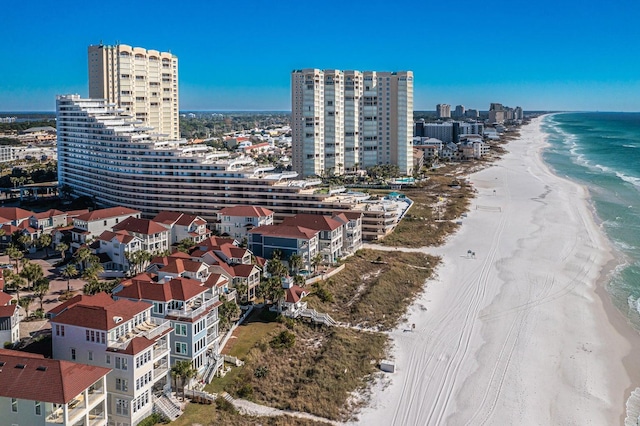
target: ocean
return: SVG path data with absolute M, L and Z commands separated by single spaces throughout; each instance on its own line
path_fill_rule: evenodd
M 543 154 L 543 158 L 556 174 L 567 177 L 589 188 L 594 208 L 603 230 L 617 250 L 618 265 L 607 279 L 607 289 L 617 307 L 627 314 L 631 323 L 640 330 L 640 137 L 640 113 L 567 113 L 550 115 L 544 118 L 541 127 L 550 145 Z

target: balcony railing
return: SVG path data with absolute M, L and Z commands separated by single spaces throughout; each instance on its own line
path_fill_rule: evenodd
M 219 340 L 220 336 L 216 333 L 211 333 L 213 334 L 208 334 L 206 337 L 206 345 L 209 346 L 215 343 Z
M 198 307 L 192 307 L 186 306 L 185 309 L 170 309 L 166 311 L 166 316 L 171 316 L 185 318 L 194 318 L 202 314 L 210 309 L 213 305 L 217 303 L 219 299 L 217 295 L 203 303 Z
M 109 340 L 109 347 L 125 350 L 132 339 L 136 337 L 145 337 L 150 340 L 154 340 L 172 327 L 169 320 L 160 319 L 152 317 L 136 327 L 125 335 L 121 336 L 116 340 Z
M 166 362 L 158 365 L 159 366 L 154 366 L 153 373 L 153 378 L 155 379 L 162 376 L 166 375 L 166 374 L 168 370 L 168 365 Z
M 216 312 L 213 313 L 207 316 L 206 321 L 206 326 L 209 327 L 213 326 L 214 325 L 219 322 L 219 317 L 216 310 Z

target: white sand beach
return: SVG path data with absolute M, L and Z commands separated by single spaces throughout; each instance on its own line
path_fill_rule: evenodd
M 621 425 L 624 416 L 625 400 L 633 385 L 622 359 L 630 354 L 634 338 L 632 329 L 626 331 L 623 317 L 615 311 L 606 293 L 600 288 L 607 263 L 613 259 L 610 245 L 594 220 L 585 188 L 552 173 L 539 157 L 545 143 L 539 118 L 521 129 L 521 138 L 507 145 L 509 153 L 489 168 L 469 176 L 478 192 L 460 230 L 442 247 L 423 250 L 444 257 L 435 279 L 428 281 L 426 291 L 409 309 L 406 322 L 391 334 L 394 343 L 392 353 L 398 369 L 374 389 L 371 404 L 359 414 L 359 425 Z M 475 258 L 467 255 L 469 250 L 475 252 Z M 414 322 L 416 331 L 407 331 Z

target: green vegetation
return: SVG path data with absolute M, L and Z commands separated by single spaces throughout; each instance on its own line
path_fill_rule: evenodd
M 365 327 L 376 327 L 381 330 L 387 330 L 396 326 L 410 303 L 423 289 L 425 281 L 432 276 L 433 271 L 439 262 L 439 258 L 419 253 L 408 253 L 396 251 L 386 252 L 371 250 L 361 250 L 346 260 L 346 268 L 321 285 L 334 296 L 330 300 L 324 296 L 313 293 L 306 299 L 308 306 L 320 312 L 329 313 L 335 320 Z
M 233 381 L 228 380 L 224 390 L 238 397 L 250 399 L 258 403 L 282 409 L 308 412 L 319 416 L 336 420 L 348 420 L 354 407 L 349 406 L 349 397 L 353 391 L 365 388 L 372 375 L 377 371 L 376 364 L 383 358 L 387 337 L 381 334 L 355 331 L 338 327 L 318 328 L 304 324 L 297 324 L 292 331 L 287 330 L 284 324 L 273 323 L 276 328 L 271 336 L 267 336 L 253 346 L 244 358 L 245 363 Z M 285 350 L 281 344 L 284 339 L 289 348 Z

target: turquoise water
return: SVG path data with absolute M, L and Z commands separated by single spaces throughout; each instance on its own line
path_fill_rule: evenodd
M 628 313 L 635 326 L 640 325 L 636 302 L 640 297 L 640 113 L 568 113 L 548 116 L 543 119 L 542 129 L 548 136 L 550 147 L 544 152 L 543 157 L 556 173 L 586 185 L 589 189 L 597 215 L 601 221 L 603 229 L 618 250 L 621 264 L 612 274 L 607 287 L 617 305 Z

